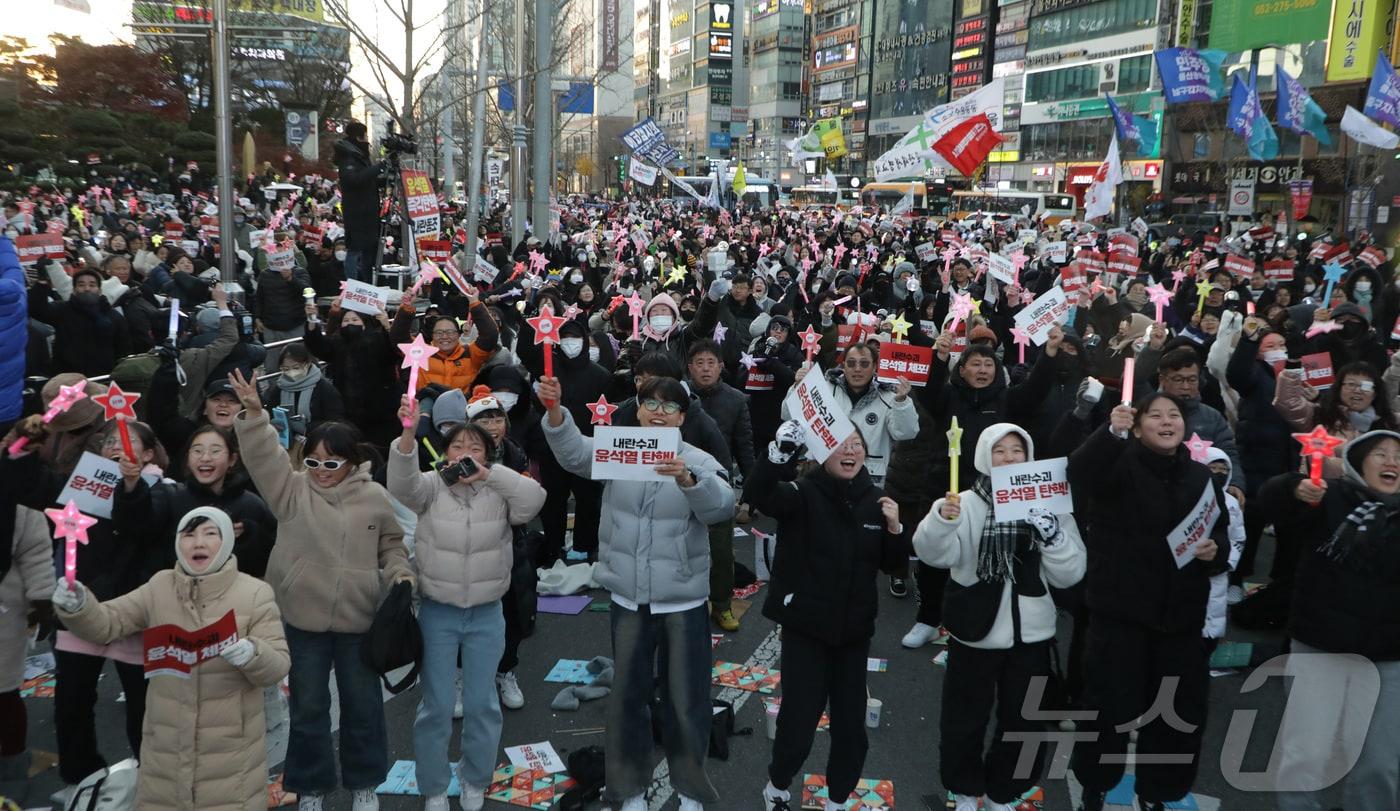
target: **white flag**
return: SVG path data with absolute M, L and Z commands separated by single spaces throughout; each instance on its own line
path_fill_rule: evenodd
M 914 201 L 913 186 L 911 184 L 908 190 L 891 211 L 891 214 L 897 216 L 911 213 L 913 208 Z
M 822 189 L 836 191 L 838 187 L 836 178 L 830 168 L 827 168 L 822 181 Z
M 1348 105 L 1341 122 L 1341 130 L 1351 138 L 1359 143 L 1383 149 L 1395 149 L 1400 143 L 1400 135 L 1386 130 L 1359 111 Z
M 1084 217 L 1086 221 L 1101 217 L 1106 217 L 1112 211 L 1116 189 L 1123 180 L 1117 135 L 1115 131 L 1111 138 L 1106 158 L 1096 170 L 1093 181 L 1085 192 L 1085 212 Z
M 925 113 L 923 119 L 891 148 L 874 161 L 873 168 L 878 182 L 922 176 L 936 167 L 951 169 L 950 164 L 931 146 L 950 130 L 967 119 L 985 113 L 994 131 L 1001 131 L 1005 82 L 1000 76 L 987 85 L 957 100 L 934 107 Z
M 705 199 L 704 204 L 712 208 L 718 209 L 721 207 L 719 193 L 720 180 L 718 172 L 712 172 L 710 176 L 712 180 L 707 198 Z
M 658 173 L 658 169 L 645 164 L 635 157 L 630 160 L 628 172 L 630 178 L 635 180 L 644 185 L 651 186 L 655 183 Z

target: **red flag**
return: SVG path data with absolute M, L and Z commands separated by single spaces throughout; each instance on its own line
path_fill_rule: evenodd
M 933 144 L 933 149 L 937 152 L 954 168 L 969 178 L 980 165 L 1003 139 L 995 132 L 986 114 L 982 113 L 967 119 L 954 127 Z

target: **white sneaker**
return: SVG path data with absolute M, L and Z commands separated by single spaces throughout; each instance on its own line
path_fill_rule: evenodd
M 459 801 L 462 811 L 479 811 L 484 807 L 486 789 L 480 788 L 466 784 L 462 784 L 462 791 Z
M 791 796 L 789 791 L 780 791 L 775 788 L 770 781 L 765 787 L 763 792 L 764 806 L 765 811 L 790 811 Z
M 449 801 L 446 795 L 437 795 L 426 798 L 423 811 L 450 811 Z
M 500 697 L 501 704 L 508 709 L 519 709 L 524 706 L 525 700 L 514 671 L 496 674 L 496 684 Z
M 619 811 L 647 811 L 647 806 L 645 793 L 634 796 L 624 801 Z
M 845 807 L 845 803 L 838 803 L 828 798 L 825 802 L 824 807 L 825 811 L 844 811 Z
M 983 809 L 986 811 L 1015 811 L 1016 806 L 1012 804 L 1005 804 L 993 801 L 989 798 L 985 798 Z
M 679 811 L 704 811 L 704 807 L 701 802 L 683 794 L 679 794 Z
M 954 794 L 953 799 L 955 806 L 955 811 L 979 811 L 979 798 L 974 796 Z
M 1227 605 L 1236 605 L 1244 601 L 1245 595 L 1243 588 L 1239 585 L 1231 585 L 1227 588 Z
M 373 789 L 359 789 L 352 792 L 352 807 L 353 811 L 378 811 L 379 807 L 379 801 L 377 795 Z
M 917 621 L 901 641 L 904 648 L 915 649 L 925 646 L 940 635 L 940 628 L 919 622 Z
M 322 811 L 323 794 L 300 794 L 298 801 L 298 806 L 299 811 Z

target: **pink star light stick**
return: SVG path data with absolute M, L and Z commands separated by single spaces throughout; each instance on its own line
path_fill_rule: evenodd
M 1162 285 L 1158 284 L 1148 285 L 1147 291 L 1150 299 L 1155 306 L 1155 321 L 1161 323 L 1163 319 L 1164 306 L 1169 303 L 1173 294 Z
M 87 545 L 89 541 L 87 534 L 88 528 L 97 523 L 97 519 L 83 514 L 78 508 L 75 501 L 71 500 L 62 508 L 49 508 L 44 511 L 55 526 L 55 539 L 65 539 L 65 550 L 64 577 L 70 586 L 74 585 L 77 565 L 77 544 Z
M 88 381 L 84 378 L 69 386 L 61 386 L 59 392 L 43 415 L 41 420 L 46 424 L 51 423 L 58 415 L 67 411 L 77 402 L 87 397 L 85 390 Z M 21 453 L 30 440 L 26 437 L 21 437 L 11 444 L 8 451 L 12 458 Z
M 408 386 L 408 392 L 411 397 L 416 393 L 419 369 L 428 369 L 428 358 L 439 351 L 436 347 L 426 343 L 421 334 L 416 335 L 413 342 L 397 344 L 405 358 L 400 368 L 410 368 L 410 376 Z M 413 423 L 412 418 L 406 418 L 403 423 L 404 427 L 410 427 Z
M 1025 357 L 1026 347 L 1030 342 L 1029 336 L 1023 331 L 1017 328 L 1013 327 L 1011 333 L 1013 337 L 1013 341 L 1018 347 L 1018 362 L 1023 365 L 1026 361 Z
M 1184 444 L 1188 450 L 1192 460 L 1202 464 L 1207 464 L 1207 451 L 1213 446 L 1213 442 L 1201 438 L 1198 434 L 1193 432 L 1190 438 Z

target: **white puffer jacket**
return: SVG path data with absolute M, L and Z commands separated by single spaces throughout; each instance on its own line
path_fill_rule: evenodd
M 387 476 L 388 491 L 418 516 L 414 544 L 414 566 L 420 594 L 440 603 L 465 608 L 498 601 L 508 589 L 513 562 L 512 527 L 528 523 L 537 515 L 547 498 L 544 489 L 536 482 L 500 463 L 492 466 L 486 479 L 476 483 L 447 485 L 437 471 L 419 472 L 416 448 L 412 454 L 401 453 L 396 442 L 391 446 Z
M 1224 637 L 1227 625 L 1228 603 L 1228 571 L 1210 577 L 1210 592 L 1203 635 L 1208 638 L 1218 639 Z M 1229 571 L 1235 571 L 1244 549 L 1246 533 L 1242 509 L 1237 499 L 1226 491 L 1225 497 L 1229 519 L 1228 532 L 1229 544 Z M 1229 456 L 1222 450 L 1212 447 L 1207 450 L 1207 463 L 1220 461 L 1233 468 Z
M 844 382 L 842 370 L 834 369 L 825 374 L 833 390 L 835 403 L 859 429 L 866 444 L 866 469 L 878 482 L 883 480 L 890 458 L 893 442 L 913 439 L 919 434 L 919 419 L 911 396 L 898 400 L 894 394 L 894 385 L 873 380 L 859 400 L 853 403 Z M 793 419 L 785 399 L 782 408 L 783 420 Z

